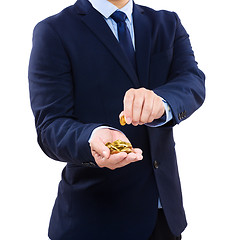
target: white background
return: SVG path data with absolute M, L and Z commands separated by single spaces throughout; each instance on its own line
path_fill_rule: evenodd
M 157 9 L 165 9 L 177 12 L 189 34 L 199 67 L 204 71 L 207 77 L 207 98 L 202 108 L 196 112 L 193 116 L 175 128 L 175 138 L 185 207 L 189 225 L 183 235 L 183 239 L 190 240 L 196 239 L 225 240 L 232 239 L 231 232 L 232 201 L 231 142 L 232 131 L 231 126 L 231 88 L 232 22 L 229 0 L 209 1 L 164 0 L 160 1 L 144 0 L 139 0 L 135 2 Z M 7 240 L 19 239 L 30 240 L 40 240 L 47 239 L 47 231 L 50 215 L 56 195 L 61 172 L 64 164 L 50 159 L 37 146 L 33 115 L 30 108 L 27 75 L 27 71 L 31 45 L 32 31 L 37 22 L 60 11 L 65 7 L 75 2 L 70 0 L 42 0 L 38 1 L 28 0 L 14 1 L 1 2 L 0 27 L 0 79 L 0 115 L 0 141 L 1 157 L 0 170 L 0 239 Z

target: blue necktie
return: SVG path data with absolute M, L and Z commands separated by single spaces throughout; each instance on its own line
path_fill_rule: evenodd
M 111 17 L 117 24 L 118 33 L 119 43 L 122 48 L 124 52 L 128 57 L 132 64 L 135 69 L 136 69 L 135 54 L 135 53 L 131 37 L 129 30 L 125 21 L 127 17 L 126 14 L 120 11 L 115 11 L 111 16 Z

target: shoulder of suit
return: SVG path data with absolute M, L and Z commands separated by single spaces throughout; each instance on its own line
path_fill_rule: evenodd
M 76 12 L 74 10 L 74 5 L 67 7 L 63 9 L 63 10 L 58 13 L 48 17 L 40 21 L 38 24 L 43 23 L 45 23 L 53 26 L 58 25 L 62 25 L 66 23 L 66 22 L 71 20 L 69 19 L 76 15 L 77 16 Z
M 172 11 L 162 10 L 156 10 L 146 6 L 136 4 L 144 13 L 147 16 L 151 18 L 158 18 L 162 20 L 172 19 L 176 19 L 178 18 L 176 13 Z

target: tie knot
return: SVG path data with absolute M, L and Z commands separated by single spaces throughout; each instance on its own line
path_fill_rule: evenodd
M 125 21 L 127 17 L 125 13 L 121 11 L 115 11 L 111 16 L 112 19 L 117 23 L 121 22 L 125 22 Z

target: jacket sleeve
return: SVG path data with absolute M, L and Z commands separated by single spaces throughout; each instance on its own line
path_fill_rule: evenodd
M 169 73 L 167 83 L 155 89 L 154 88 L 154 92 L 163 98 L 167 101 L 172 111 L 173 117 L 172 121 L 166 125 L 171 126 L 179 123 L 184 120 L 188 117 L 201 106 L 204 101 L 205 97 L 205 76 L 203 72 L 199 69 L 195 60 L 194 54 L 190 43 L 189 36 L 182 25 L 179 18 L 176 13 L 173 13 L 175 17 L 176 23 L 176 30 L 173 48 L 173 57 L 172 62 Z
M 35 122 L 38 138 L 38 142 L 43 151 L 50 157 L 56 160 L 66 162 L 78 164 L 86 166 L 95 166 L 94 158 L 92 157 L 88 141 L 92 131 L 102 124 L 88 123 L 82 123 L 74 114 L 74 90 L 71 71 L 71 65 L 67 54 L 59 36 L 49 24 L 50 23 L 42 22 L 35 27 L 33 35 L 33 44 L 29 66 L 29 85 L 31 105 L 35 118 Z

